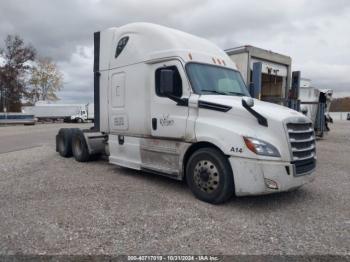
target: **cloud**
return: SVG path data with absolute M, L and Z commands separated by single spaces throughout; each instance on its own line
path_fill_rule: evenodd
M 93 46 L 77 46 L 75 52 L 73 53 L 68 61 L 63 61 L 58 63 L 58 67 L 63 71 L 64 79 L 64 89 L 60 92 L 58 94 L 62 101 L 70 102 L 81 101 L 85 103 L 89 102 L 93 102 Z
M 350 81 L 348 76 L 350 60 L 350 35 L 346 33 L 350 20 L 350 1 L 344 0 L 321 1 L 317 0 L 294 0 L 286 1 L 272 0 L 258 1 L 248 0 L 244 1 L 232 0 L 179 0 L 175 1 L 153 0 L 144 1 L 138 0 L 50 0 L 12 0 L 0 2 L 0 39 L 4 39 L 7 34 L 18 34 L 36 47 L 41 55 L 52 57 L 65 74 L 65 88 L 59 95 L 63 101 L 75 101 L 88 102 L 92 97 L 92 52 L 93 32 L 110 27 L 140 21 L 157 23 L 189 32 L 209 39 L 224 49 L 244 44 L 253 45 L 291 56 L 293 60 L 293 70 L 302 70 L 302 76 L 312 78 L 314 86 L 322 88 L 328 87 L 340 92 L 350 90 Z

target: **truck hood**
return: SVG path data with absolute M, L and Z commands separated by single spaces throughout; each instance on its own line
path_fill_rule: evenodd
M 281 155 L 281 160 L 286 161 L 291 161 L 289 138 L 285 125 L 286 123 L 301 122 L 310 122 L 310 120 L 302 114 L 286 107 L 275 104 L 254 99 L 254 106 L 251 108 L 267 119 L 268 126 L 260 125 L 257 120 L 247 109 L 242 106 L 242 97 L 236 96 L 212 95 L 200 95 L 199 101 L 207 102 L 204 106 L 203 110 L 199 110 L 196 126 L 196 135 L 197 139 L 205 141 L 213 133 L 218 134 L 215 136 L 223 141 L 215 142 L 220 145 L 223 151 L 227 154 L 242 157 L 243 155 L 231 152 L 231 147 L 236 145 L 245 149 L 245 144 L 242 138 L 244 136 L 257 138 L 267 142 L 275 146 L 279 151 Z M 263 159 L 267 159 L 272 160 L 269 157 L 256 155 L 246 150 L 244 150 L 244 157 Z M 232 107 L 229 111 L 225 112 L 214 111 L 220 105 Z M 208 103 L 213 103 L 212 111 Z M 210 131 L 210 134 L 204 133 Z M 208 108 L 210 111 L 205 112 Z
M 295 117 L 300 117 L 305 118 L 304 115 L 296 111 L 283 106 L 272 103 L 266 102 L 256 99 L 254 99 L 254 106 L 251 108 L 256 111 L 263 116 L 268 119 L 281 122 L 288 118 Z M 242 105 L 242 97 L 236 96 L 212 95 L 201 95 L 199 100 L 211 103 L 223 105 L 232 107 L 229 113 L 246 117 L 253 117 Z

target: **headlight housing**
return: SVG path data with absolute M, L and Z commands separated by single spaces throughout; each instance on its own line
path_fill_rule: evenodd
M 278 149 L 269 143 L 265 141 L 256 138 L 248 137 L 243 137 L 246 145 L 250 151 L 251 151 L 256 154 L 261 155 L 275 157 L 280 157 L 280 153 L 279 153 Z

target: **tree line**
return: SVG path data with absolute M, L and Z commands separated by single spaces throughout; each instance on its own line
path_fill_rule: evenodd
M 33 105 L 39 100 L 54 101 L 59 99 L 56 93 L 63 88 L 63 75 L 51 58 L 45 57 L 40 57 L 37 53 L 36 49 L 30 44 L 25 44 L 24 40 L 19 35 L 8 35 L 4 41 L 4 45 L 0 47 L 0 112 L 20 112 L 23 103 Z
M 332 101 L 330 108 L 330 112 L 350 112 L 350 97 L 344 97 L 342 98 L 334 98 Z

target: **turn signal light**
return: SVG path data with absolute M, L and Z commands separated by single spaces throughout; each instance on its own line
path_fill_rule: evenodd
M 249 150 L 250 150 L 255 153 L 257 153 L 255 146 L 251 140 L 245 137 L 244 138 L 245 143 Z

